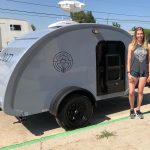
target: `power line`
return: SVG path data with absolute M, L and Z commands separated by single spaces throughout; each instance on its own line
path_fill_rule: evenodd
M 131 22 L 141 22 L 150 23 L 150 21 L 146 20 L 127 20 L 119 19 L 115 19 L 111 18 L 113 19 L 108 19 L 112 21 L 118 21 Z M 108 20 L 107 18 L 95 18 L 99 20 L 99 19 L 102 20 Z
M 21 12 L 18 10 L 13 10 L 14 11 L 19 11 L 17 12 L 11 12 L 13 11 L 10 9 L 2 9 L 3 10 L 5 11 L 1 11 L 0 12 L 3 13 L 13 14 L 22 15 L 31 16 L 40 17 L 55 18 L 59 19 L 57 18 L 60 17 L 59 18 L 63 16 L 57 16 L 59 15 L 53 14 L 45 14 L 47 15 L 36 14 L 36 13 L 35 11 L 33 15 L 32 13 L 34 12 L 30 13 L 32 12 L 28 12 L 27 14 L 22 13 L 25 11 L 21 11 Z M 94 18 L 97 20 L 111 21 L 115 21 L 125 23 L 129 23 L 133 22 L 131 23 L 139 22 L 146 23 L 150 23 L 150 21 L 146 20 L 126 20 L 120 19 L 108 18 L 110 19 L 106 18 Z M 69 18 L 69 16 L 65 16 L 65 17 Z M 53 17 L 51 16 L 54 15 Z M 1 9 L 0 7 L 0 11 Z M 26 11 L 24 12 L 26 13 Z M 57 17 L 54 17 L 55 16 Z
M 147 18 L 145 17 L 150 17 L 150 16 L 144 16 L 138 15 L 132 14 L 134 15 L 121 13 L 108 12 L 104 12 L 92 10 L 84 10 L 87 11 L 91 11 L 95 13 L 99 13 L 111 15 L 127 16 L 130 17 L 140 17 L 145 18 L 143 17 Z M 20 1 L 16 0 L 7 0 L 5 1 L 9 1 L 17 3 L 22 3 L 32 5 L 34 5 L 46 7 L 51 7 L 58 8 L 60 7 L 54 6 L 45 5 L 37 3 L 25 2 Z
M 30 5 L 34 5 L 46 7 L 51 7 L 58 8 L 60 7 L 54 6 L 45 5 L 37 3 L 26 2 L 15 0 L 5 0 L 8 1 L 18 3 L 29 4 Z
M 43 13 L 41 12 L 42 13 L 36 12 L 32 12 L 21 10 L 8 9 L 0 8 L 0 10 L 10 11 L 15 12 L 27 13 L 32 14 L 45 15 L 52 16 L 65 17 L 70 17 L 66 15 L 54 14 Z
M 142 18 L 150 17 L 150 16 L 145 16 L 133 15 L 135 14 L 131 15 L 127 14 L 122 14 L 109 12 L 103 12 L 91 10 L 93 12 L 98 13 L 102 13 L 110 15 L 115 15 L 126 16 L 130 17 L 128 16 L 133 17 L 144 17 Z M 87 9 L 86 11 L 88 11 Z
M 10 14 L 12 14 L 12 13 L 12 12 L 16 12 L 18 13 L 14 13 L 13 14 L 23 15 L 33 16 L 42 17 L 55 18 L 57 17 L 49 17 L 52 16 L 63 17 L 67 17 L 67 18 L 71 16 L 63 15 L 55 14 L 51 14 L 40 12 L 42 13 L 38 12 L 33 12 L 21 10 L 7 9 L 0 8 L 0 10 L 6 11 L 10 11 L 11 13 Z M 94 18 L 97 20 L 113 21 L 118 21 L 123 23 L 127 22 L 131 22 L 129 23 L 133 22 L 136 23 L 134 22 L 150 23 L 150 21 L 146 20 L 127 20 L 115 19 L 111 18 L 113 19 L 108 18 L 110 19 L 106 18 Z M 24 3 L 30 5 L 35 5 L 47 7 L 54 7 L 59 8 L 55 6 L 52 6 L 44 5 L 37 3 L 21 2 L 22 1 L 14 0 L 5 0 L 7 1 L 11 1 L 17 3 Z M 99 13 L 103 13 L 111 15 L 113 14 L 114 15 L 120 15 L 129 16 L 144 17 L 150 17 L 150 16 L 141 16 L 135 15 L 121 14 L 109 12 L 101 12 L 92 10 L 92 12 Z M 8 13 L 10 12 L 1 12 L 4 13 Z M 85 10 L 88 11 L 90 10 Z M 26 13 L 28 14 L 23 14 Z
M 34 14 L 36 15 L 33 14 L 29 14 L 17 13 L 5 11 L 4 13 L 4 11 L 0 11 L 0 13 L 13 14 L 21 15 L 22 17 L 22 15 L 25 16 L 29 16 L 40 17 L 44 18 L 44 17 L 52 19 L 50 18 L 56 18 L 57 20 L 58 17 L 46 16 L 41 15 L 43 16 L 39 15 Z M 59 17 L 59 18 L 60 18 L 61 17 Z

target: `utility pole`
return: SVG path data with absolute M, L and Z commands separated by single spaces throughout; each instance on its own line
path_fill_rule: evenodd
M 106 20 L 107 26 L 109 22 L 109 14 L 107 12 L 107 16 Z

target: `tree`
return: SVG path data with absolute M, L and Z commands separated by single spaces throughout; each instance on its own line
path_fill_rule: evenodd
M 94 17 L 95 16 L 93 16 L 91 11 L 88 11 L 86 14 L 86 19 L 87 23 L 95 23 L 96 21 Z
M 135 31 L 136 27 L 135 25 L 134 27 L 132 27 L 131 31 Z
M 81 23 L 95 23 L 96 21 L 94 17 L 95 16 L 93 16 L 91 11 L 89 11 L 86 13 L 83 11 L 79 11 L 81 12 L 71 13 L 70 15 L 73 21 L 75 21 Z
M 144 29 L 145 35 L 147 39 L 147 40 L 150 44 L 150 29 Z
M 147 35 L 145 36 L 150 35 L 150 29 L 144 29 L 145 35 Z
M 121 25 L 120 24 L 116 22 L 112 22 L 112 24 L 114 27 L 121 28 Z

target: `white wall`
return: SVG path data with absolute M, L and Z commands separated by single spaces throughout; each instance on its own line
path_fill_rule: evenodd
M 0 49 L 2 46 L 2 42 L 1 31 L 1 27 L 0 29 Z M 1 48 L 0 50 L 1 52 Z
M 19 37 L 29 32 L 33 31 L 30 23 L 26 21 L 22 20 L 8 19 L 0 19 L 0 32 L 1 30 L 0 35 L 0 49 L 2 49 L 8 45 L 13 39 L 14 41 L 14 38 Z M 19 25 L 21 28 L 21 30 L 12 30 L 10 29 L 10 25 Z

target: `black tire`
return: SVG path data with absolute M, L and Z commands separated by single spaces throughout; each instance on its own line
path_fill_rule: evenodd
M 93 106 L 88 96 L 80 94 L 73 94 L 65 98 L 62 104 L 63 105 L 60 105 L 58 113 L 56 119 L 57 123 L 62 127 L 67 130 L 69 130 L 79 128 L 84 126 L 87 125 L 90 119 L 93 114 Z

